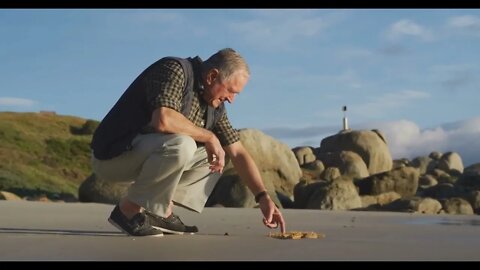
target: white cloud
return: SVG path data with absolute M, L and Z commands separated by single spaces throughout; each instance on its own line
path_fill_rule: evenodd
M 13 106 L 28 107 L 33 106 L 36 102 L 33 100 L 21 98 L 9 97 L 0 97 L 0 106 L 10 106 L 15 107 Z
M 375 128 L 381 130 L 385 134 L 389 148 L 394 159 L 405 158 L 411 159 L 420 156 L 427 156 L 433 151 L 438 151 L 443 153 L 451 151 L 459 153 L 465 166 L 480 162 L 480 117 L 475 117 L 470 119 L 442 125 L 438 127 L 421 130 L 414 122 L 403 120 L 385 123 L 366 124 L 364 128 Z
M 476 31 L 480 31 L 480 18 L 475 16 L 467 15 L 463 15 L 465 16 L 460 16 L 452 17 L 448 19 L 447 24 L 448 27 L 457 28 Z
M 387 37 L 392 40 L 398 40 L 405 36 L 411 36 L 419 38 L 425 41 L 432 40 L 433 36 L 430 30 L 410 20 L 406 19 L 401 20 L 396 22 L 392 24 L 389 28 L 387 32 Z

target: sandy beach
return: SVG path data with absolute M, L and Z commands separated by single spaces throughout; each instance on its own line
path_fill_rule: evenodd
M 20 201 L 0 201 L 0 261 L 60 261 L 64 260 L 109 261 L 129 260 L 142 261 L 278 261 L 282 260 L 347 261 L 373 260 L 378 261 L 403 260 L 427 261 L 448 260 L 476 261 L 480 259 L 478 248 L 480 244 L 480 216 L 429 215 L 385 212 L 331 211 L 285 209 L 283 212 L 287 222 L 287 231 L 314 231 L 327 235 L 322 239 L 279 240 L 268 237 L 270 230 L 261 223 L 261 215 L 259 209 L 229 208 L 206 208 L 202 214 L 193 213 L 181 208 L 175 208 L 175 213 L 179 214 L 185 223 L 198 225 L 200 232 L 195 235 L 166 235 L 160 238 L 143 238 L 126 236 L 108 223 L 107 219 L 113 206 L 93 203 L 51 203 Z

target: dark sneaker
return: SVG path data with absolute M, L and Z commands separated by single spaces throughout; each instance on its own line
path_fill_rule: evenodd
M 132 236 L 145 236 L 162 237 L 164 233 L 160 230 L 155 228 L 150 225 L 149 218 L 143 213 L 139 213 L 134 216 L 129 220 L 120 210 L 118 203 L 111 213 L 110 217 L 107 219 L 110 223 L 122 231 Z
M 182 234 L 186 233 L 193 234 L 199 231 L 196 226 L 189 226 L 184 224 L 177 215 L 171 214 L 168 218 L 161 217 L 150 212 L 145 211 L 150 220 L 152 227 L 157 228 L 161 230 L 165 233 L 176 234 Z

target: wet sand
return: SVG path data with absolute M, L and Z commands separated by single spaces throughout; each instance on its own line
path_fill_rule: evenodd
M 268 237 L 269 229 L 262 225 L 260 209 L 226 208 L 206 208 L 203 214 L 198 214 L 178 207 L 174 210 L 186 224 L 196 224 L 201 232 L 195 235 L 166 235 L 160 238 L 146 237 L 130 237 L 121 233 L 107 221 L 112 205 L 88 203 L 53 203 L 18 201 L 0 201 L 0 261 L 47 261 L 78 260 L 97 261 L 102 260 L 115 261 L 119 260 L 150 261 L 262 261 L 298 260 L 331 261 L 359 261 L 363 260 L 376 261 L 406 260 L 423 261 L 455 260 L 478 261 L 480 257 L 480 216 L 452 215 L 430 215 L 384 212 L 332 211 L 284 209 L 283 213 L 286 219 L 288 231 L 314 231 L 327 235 L 322 239 L 281 240 Z

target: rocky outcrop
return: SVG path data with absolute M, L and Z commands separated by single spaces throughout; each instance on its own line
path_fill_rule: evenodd
M 347 130 L 323 139 L 320 146 L 317 150 L 317 154 L 332 152 L 350 151 L 356 153 L 362 158 L 368 169 L 370 175 L 391 170 L 393 164 L 391 155 L 386 142 L 385 136 L 379 130 L 358 130 L 360 131 Z

